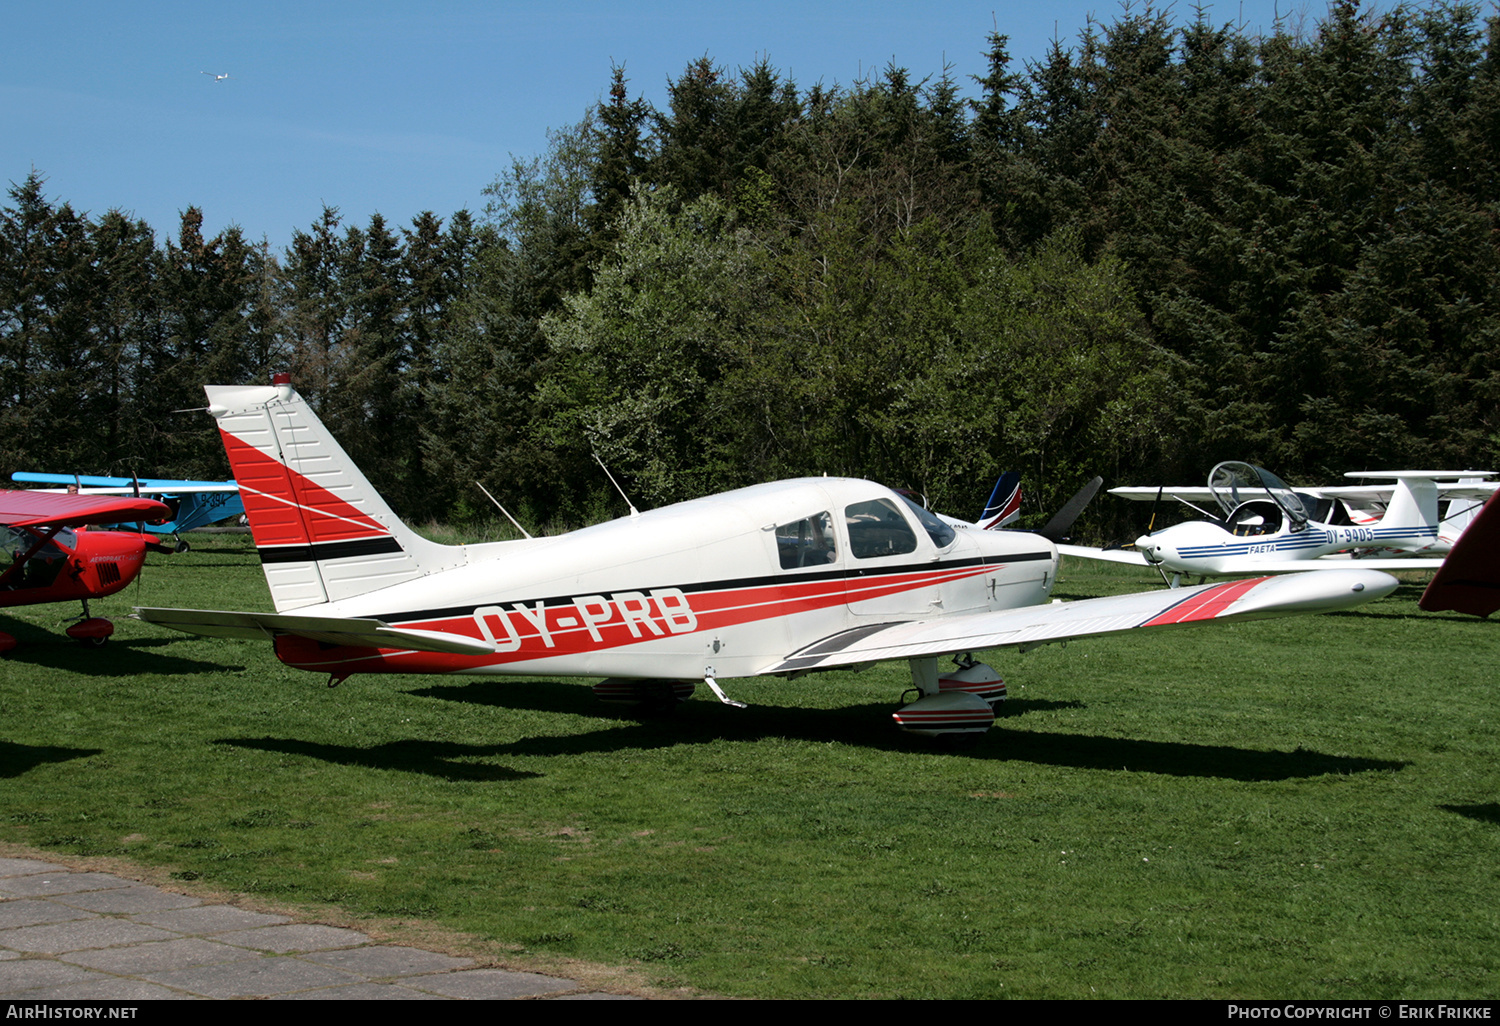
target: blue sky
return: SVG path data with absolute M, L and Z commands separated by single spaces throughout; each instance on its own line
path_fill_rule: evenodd
M 458 208 L 482 209 L 482 189 L 517 157 L 543 152 L 548 130 L 577 122 L 608 86 L 612 61 L 624 64 L 633 92 L 664 108 L 667 81 L 705 53 L 731 72 L 763 56 L 800 85 L 847 83 L 894 60 L 918 78 L 939 75 L 946 60 L 969 96 L 969 76 L 983 73 L 987 35 L 997 24 L 1018 59 L 1038 59 L 1054 36 L 1072 42 L 1090 14 L 1107 23 L 1119 16 L 1119 3 L 938 0 L 928 3 L 764 0 L 738 5 L 652 0 L 362 2 L 199 0 L 193 3 L 56 0 L 8 6 L 3 21 L 10 46 L 0 69 L 0 181 L 19 182 L 34 168 L 46 176 L 48 197 L 96 215 L 117 207 L 149 222 L 160 237 L 176 231 L 180 210 L 195 204 L 204 210 L 206 234 L 236 222 L 253 241 L 265 237 L 276 250 L 317 219 L 325 202 L 359 225 L 377 211 L 398 227 L 425 209 L 446 217 Z M 1279 0 L 1245 0 L 1210 6 L 1210 19 L 1270 31 Z M 1327 5 L 1280 0 L 1279 10 L 1315 22 Z M 1189 6 L 1174 13 L 1179 21 L 1193 17 Z M 203 71 L 231 76 L 217 83 Z

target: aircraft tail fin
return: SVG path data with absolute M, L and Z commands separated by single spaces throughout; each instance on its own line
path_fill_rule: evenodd
M 988 503 L 975 522 L 981 528 L 987 530 L 996 530 L 1007 526 L 1017 520 L 1020 514 L 1022 496 L 1019 471 L 1006 471 L 997 481 Z
M 277 613 L 340 600 L 391 586 L 464 561 L 462 548 L 439 545 L 418 536 L 399 520 L 284 375 L 278 375 L 272 386 L 206 386 L 210 412 L 216 419 L 240 491 Z
M 1403 476 L 1393 474 L 1395 485 L 1384 515 L 1377 526 L 1377 530 L 1390 536 L 1410 537 L 1416 540 L 1423 538 L 1429 544 L 1436 540 L 1438 521 L 1438 493 L 1436 485 L 1430 476 Z

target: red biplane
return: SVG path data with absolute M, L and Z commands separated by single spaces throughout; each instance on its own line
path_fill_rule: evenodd
M 66 494 L 0 490 L 0 607 L 78 600 L 82 603 L 83 617 L 67 629 L 68 636 L 87 644 L 102 645 L 115 630 L 110 620 L 91 616 L 87 601 L 119 592 L 138 575 L 151 540 L 136 532 L 88 530 L 89 525 L 170 518 L 170 508 L 156 500 L 126 496 Z M 12 636 L 0 630 L 0 652 L 7 651 L 17 643 Z

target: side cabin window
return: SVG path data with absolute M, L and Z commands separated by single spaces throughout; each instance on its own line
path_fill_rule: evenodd
M 846 506 L 845 515 L 851 553 L 856 558 L 869 558 L 914 552 L 918 544 L 916 536 L 894 503 L 888 499 L 876 499 Z
M 776 528 L 776 543 L 781 569 L 792 569 L 806 567 L 821 567 L 836 561 L 837 557 L 836 541 L 832 529 L 832 521 L 830 512 L 822 512 Z
M 43 545 L 27 559 L 26 554 L 36 546 L 42 535 L 26 529 L 0 525 L 0 573 L 6 590 L 16 589 L 43 588 L 53 583 L 67 562 L 67 553 L 57 545 L 59 541 L 70 550 L 77 547 L 75 532 L 70 529 L 59 530 L 52 540 Z

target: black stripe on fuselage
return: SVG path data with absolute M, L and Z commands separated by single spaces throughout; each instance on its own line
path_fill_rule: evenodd
M 672 586 L 686 594 L 725 591 L 828 580 L 869 580 L 881 577 L 920 572 L 932 573 L 983 565 L 1003 565 L 1052 559 L 1052 553 L 1043 551 L 1002 556 L 986 556 L 947 561 L 914 563 L 895 566 L 867 567 L 851 567 L 687 584 L 661 584 L 612 590 L 612 594 L 622 590 L 648 592 Z M 471 616 L 478 605 L 372 614 L 372 618 L 391 624 L 423 622 L 449 618 Z M 503 604 L 535 607 L 540 601 L 546 608 L 572 606 L 579 595 L 575 593 L 541 599 L 506 599 Z M 492 605 L 496 603 L 486 602 L 481 605 Z
M 782 674 L 817 668 L 828 658 L 837 655 L 853 644 L 895 626 L 905 626 L 900 622 L 891 622 L 858 627 L 834 634 L 791 654 L 783 662 L 766 672 Z
M 311 562 L 351 557 L 399 553 L 403 551 L 396 539 L 390 536 L 306 545 L 257 547 L 262 564 L 298 562 Z

